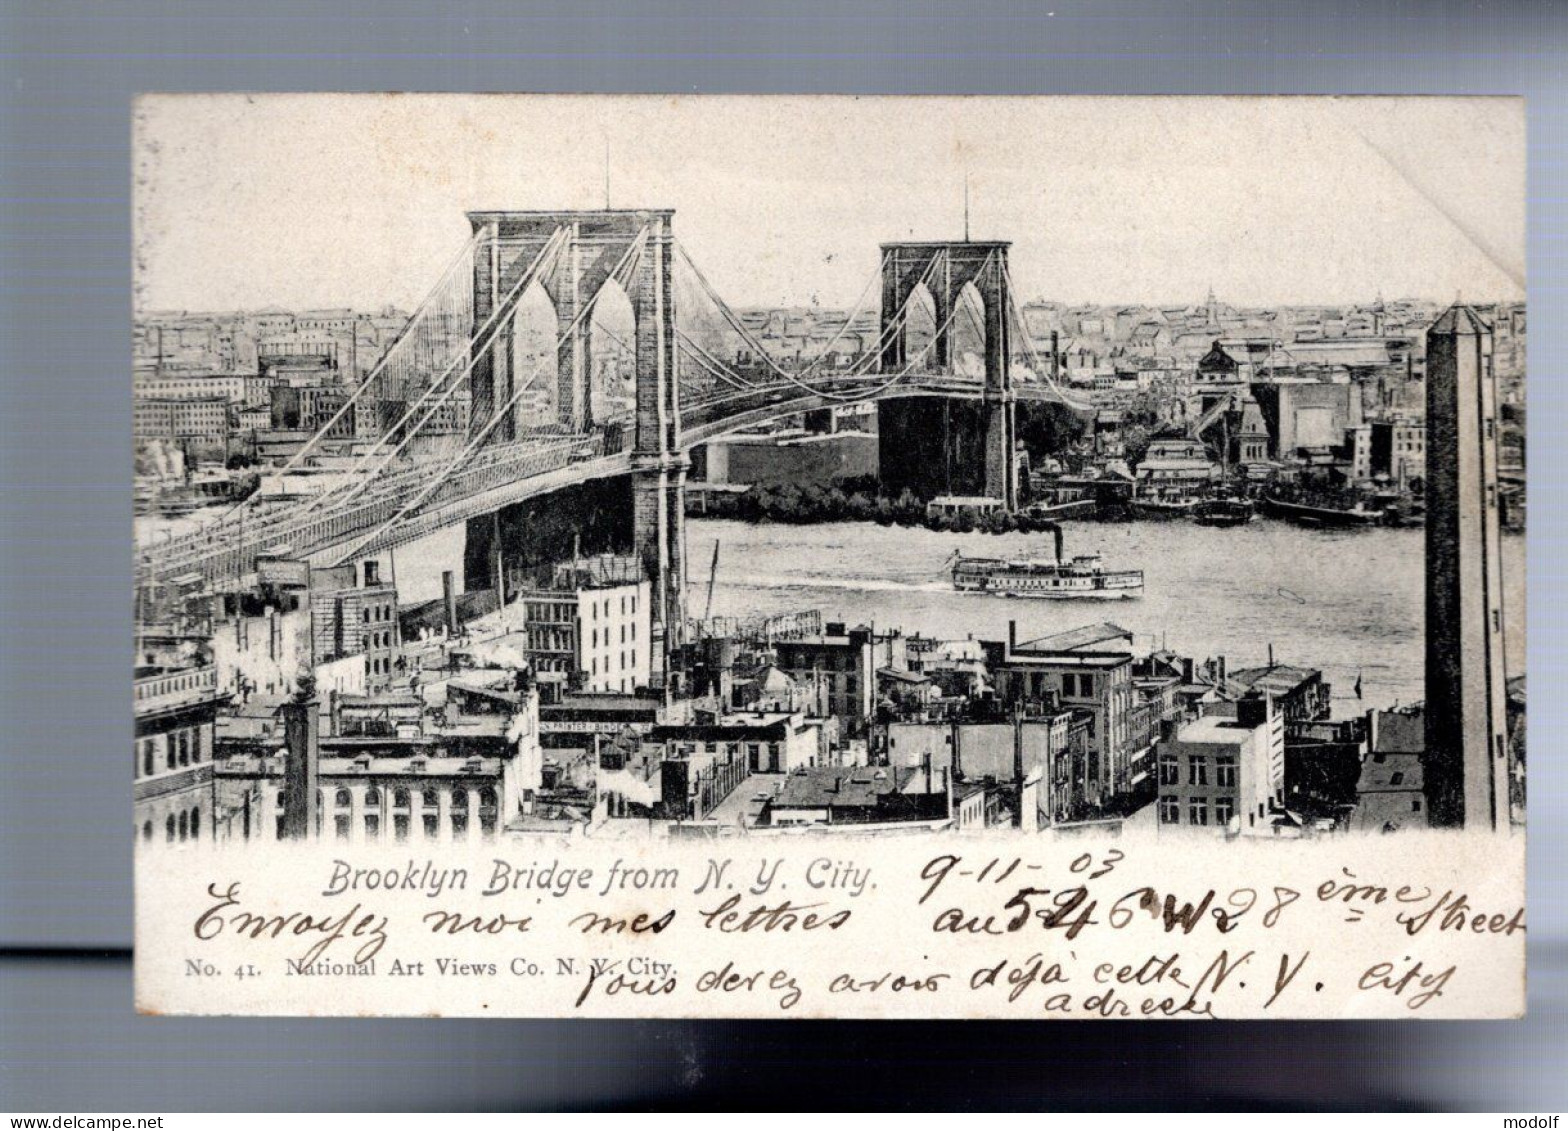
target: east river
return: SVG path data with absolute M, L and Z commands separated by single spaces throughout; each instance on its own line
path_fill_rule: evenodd
M 1139 649 L 1162 646 L 1199 659 L 1224 655 L 1231 670 L 1266 663 L 1271 642 L 1277 662 L 1321 668 L 1333 686 L 1336 716 L 1423 699 L 1424 535 L 1420 528 L 1323 531 L 1262 519 L 1240 528 L 1210 528 L 1188 522 L 1070 523 L 1065 525 L 1067 554 L 1099 552 L 1108 568 L 1138 568 L 1146 575 L 1142 598 L 1122 601 L 1032 600 L 957 593 L 943 565 L 956 549 L 972 556 L 1051 559 L 1053 548 L 1050 534 L 964 535 L 862 523 L 783 525 L 688 519 L 689 582 L 693 614 L 702 615 L 715 538 L 722 544 L 712 614 L 743 617 L 817 608 L 825 618 L 950 638 L 1005 639 L 1009 620 L 1015 620 L 1020 641 L 1107 619 L 1133 632 Z M 1522 627 L 1506 641 L 1511 675 L 1523 672 L 1524 538 L 1504 536 L 1506 615 Z M 1363 699 L 1354 699 L 1357 676 L 1362 677 Z
M 714 540 L 722 543 L 712 614 L 744 618 L 818 608 L 825 620 L 864 623 L 937 637 L 1004 640 L 1012 618 L 1022 641 L 1107 619 L 1133 632 L 1138 648 L 1166 647 L 1199 660 L 1224 655 L 1231 670 L 1266 663 L 1271 642 L 1277 662 L 1321 668 L 1333 687 L 1336 716 L 1424 699 L 1424 533 L 1420 528 L 1325 531 L 1260 518 L 1244 528 L 1210 528 L 1187 522 L 1071 523 L 1065 524 L 1067 554 L 1099 552 L 1110 569 L 1143 569 L 1146 586 L 1140 599 L 1110 601 L 1013 599 L 955 592 L 944 566 L 955 550 L 986 557 L 1050 559 L 1054 549 L 1049 534 L 965 535 L 866 523 L 792 525 L 687 519 L 689 601 L 692 615 L 703 615 Z M 398 551 L 393 569 L 403 603 L 440 596 L 440 572 L 463 560 L 460 526 Z M 1524 673 L 1525 539 L 1504 535 L 1505 616 L 1517 626 L 1505 640 L 1510 674 Z M 163 520 L 138 519 L 138 536 L 151 537 Z M 1362 699 L 1353 694 L 1358 675 L 1362 680 Z

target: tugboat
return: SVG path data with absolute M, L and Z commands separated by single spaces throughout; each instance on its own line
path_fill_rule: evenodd
M 1244 498 L 1222 497 L 1205 501 L 1196 509 L 1195 522 L 1200 525 L 1219 527 L 1230 527 L 1244 525 L 1251 522 L 1254 517 L 1254 508 L 1252 502 Z
M 1060 528 L 1055 528 L 1056 557 L 1054 562 L 1026 560 L 1013 561 L 989 558 L 967 558 L 957 551 L 950 560 L 954 588 L 962 592 L 976 592 L 994 595 L 1043 599 L 1126 599 L 1140 596 L 1144 584 L 1142 570 L 1106 570 L 1098 554 L 1080 555 L 1064 560 L 1063 536 Z

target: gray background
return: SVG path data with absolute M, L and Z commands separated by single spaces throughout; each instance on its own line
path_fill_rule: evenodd
M 519 2 L 135 3 L 0 5 L 0 757 L 0 1109 L 45 1111 L 803 1104 L 812 1098 L 882 1107 L 1454 1107 L 1518 1110 L 1568 1107 L 1568 900 L 1563 879 L 1565 804 L 1562 601 L 1564 260 L 1568 252 L 1568 105 L 1562 96 L 1568 29 L 1564 6 L 1526 3 L 1160 3 L 1148 0 L 928 3 L 674 3 L 545 5 Z M 377 90 L 938 93 L 1508 93 L 1530 98 L 1531 646 L 1531 1018 L 1523 1024 L 1202 1025 L 1197 1023 L 936 1026 L 806 1023 L 733 1025 L 561 1022 L 279 1022 L 137 1018 L 131 1013 L 128 819 L 130 519 L 129 98 L 140 90 Z M 1310 154 L 1281 154 L 1283 177 Z

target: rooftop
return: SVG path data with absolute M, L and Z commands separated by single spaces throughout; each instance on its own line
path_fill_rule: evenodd
M 815 767 L 794 772 L 787 777 L 772 803 L 774 808 L 876 807 L 880 796 L 897 793 L 901 785 L 911 779 L 917 771 L 913 768 L 875 767 L 846 768 L 834 767 Z
M 1398 753 L 1420 754 L 1426 750 L 1424 714 L 1385 711 L 1378 714 L 1377 723 L 1377 735 L 1374 752 L 1379 754 Z
M 1177 741 L 1184 743 L 1226 745 L 1242 745 L 1250 740 L 1255 728 L 1243 725 L 1233 717 L 1211 715 L 1202 717 L 1181 728 L 1177 735 Z
M 1229 690 L 1239 693 L 1251 690 L 1264 691 L 1277 696 L 1288 694 L 1308 682 L 1321 677 L 1319 670 L 1283 664 L 1274 665 L 1241 670 L 1231 673 L 1226 682 Z
M 1018 648 L 1031 651 L 1068 652 L 1114 641 L 1126 641 L 1130 646 L 1133 634 L 1128 630 L 1110 622 L 1102 622 L 1042 637 L 1019 644 Z
M 1440 335 L 1472 335 L 1491 334 L 1491 328 L 1477 313 L 1472 307 L 1457 302 L 1441 314 L 1430 328 L 1429 333 Z

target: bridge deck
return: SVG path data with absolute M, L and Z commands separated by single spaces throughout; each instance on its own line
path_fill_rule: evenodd
M 413 542 L 438 530 L 569 485 L 631 472 L 630 453 L 605 451 L 605 433 L 551 434 L 481 448 L 461 469 L 448 472 L 443 460 L 400 466 L 381 475 L 349 497 L 242 507 L 234 515 L 191 534 L 140 551 L 137 566 L 140 579 L 167 579 L 198 573 L 210 589 L 242 588 L 252 581 L 258 554 L 275 552 L 328 565 L 344 555 L 368 555 Z M 984 398 L 983 382 L 973 377 L 945 374 L 913 374 L 899 382 L 883 383 L 874 375 L 837 381 L 829 379 L 810 389 L 784 381 L 689 406 L 679 442 L 683 449 L 745 427 L 822 408 L 904 397 Z M 1062 401 L 1053 389 L 1040 383 L 1017 380 L 1011 394 L 1016 401 Z

